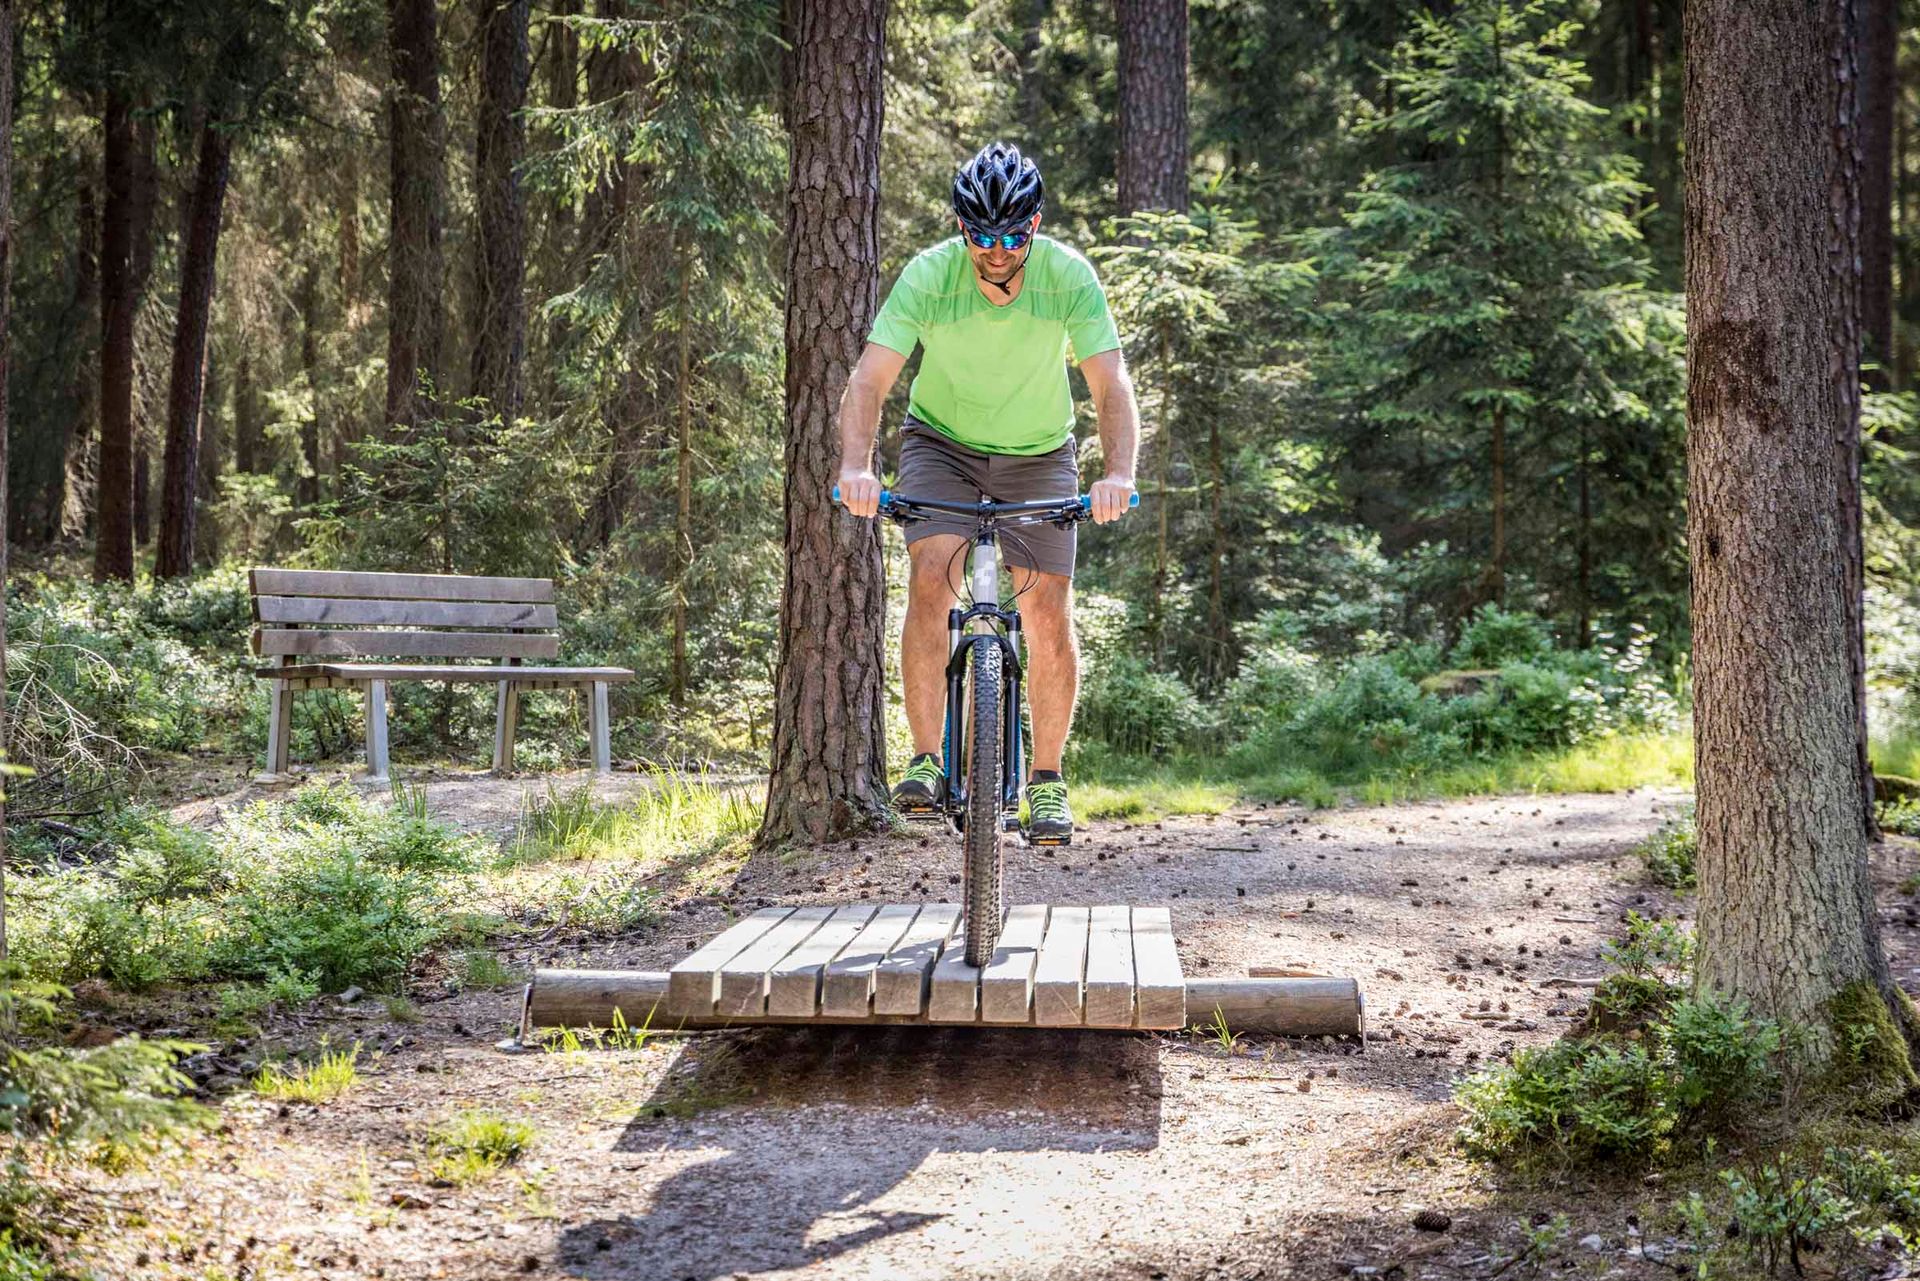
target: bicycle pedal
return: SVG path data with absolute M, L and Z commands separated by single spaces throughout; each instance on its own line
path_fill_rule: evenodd
M 943 811 L 939 807 L 928 805 L 909 807 L 896 807 L 896 813 L 906 819 L 916 821 L 938 821 L 945 816 Z
M 1026 841 L 1031 846 L 1053 848 L 1071 846 L 1071 836 L 1037 837 L 1026 835 Z

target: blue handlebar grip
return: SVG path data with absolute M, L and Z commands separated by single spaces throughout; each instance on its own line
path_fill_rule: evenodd
M 1135 508 L 1139 506 L 1140 502 L 1140 495 L 1136 492 L 1130 494 L 1128 504 L 1129 508 Z
M 840 487 L 836 484 L 833 488 L 831 494 L 832 501 L 836 503 L 841 503 L 841 492 Z
M 1080 508 L 1084 511 L 1089 511 L 1091 507 L 1091 503 L 1090 496 L 1084 494 L 1079 496 L 1078 501 Z

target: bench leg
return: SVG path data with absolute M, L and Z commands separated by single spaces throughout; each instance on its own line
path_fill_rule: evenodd
M 270 680 L 270 705 L 266 769 L 269 776 L 284 775 L 288 769 L 291 723 L 292 691 L 284 680 Z
M 519 704 L 519 690 L 508 681 L 501 681 L 498 688 L 496 704 L 496 730 L 493 757 L 493 770 L 497 775 L 510 773 L 513 766 L 513 756 Z
M 388 728 L 387 721 L 387 682 L 383 680 L 368 681 L 366 692 L 366 740 L 369 777 L 377 781 L 385 781 L 389 773 Z
M 597 776 L 611 773 L 610 758 L 610 739 L 608 709 L 608 683 L 604 681 L 591 682 L 589 697 L 589 724 L 594 772 Z

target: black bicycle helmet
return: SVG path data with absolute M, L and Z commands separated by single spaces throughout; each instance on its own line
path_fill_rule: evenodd
M 1024 227 L 1044 206 L 1044 186 L 1037 165 L 1012 145 L 995 140 L 959 168 L 953 180 L 952 202 L 955 213 L 967 227 L 992 236 Z

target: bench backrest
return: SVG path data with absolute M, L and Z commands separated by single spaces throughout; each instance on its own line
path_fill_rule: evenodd
M 280 658 L 443 658 L 552 659 L 558 656 L 553 585 L 550 579 L 256 568 L 250 570 L 251 603 L 257 625 L 250 643 L 255 655 Z

